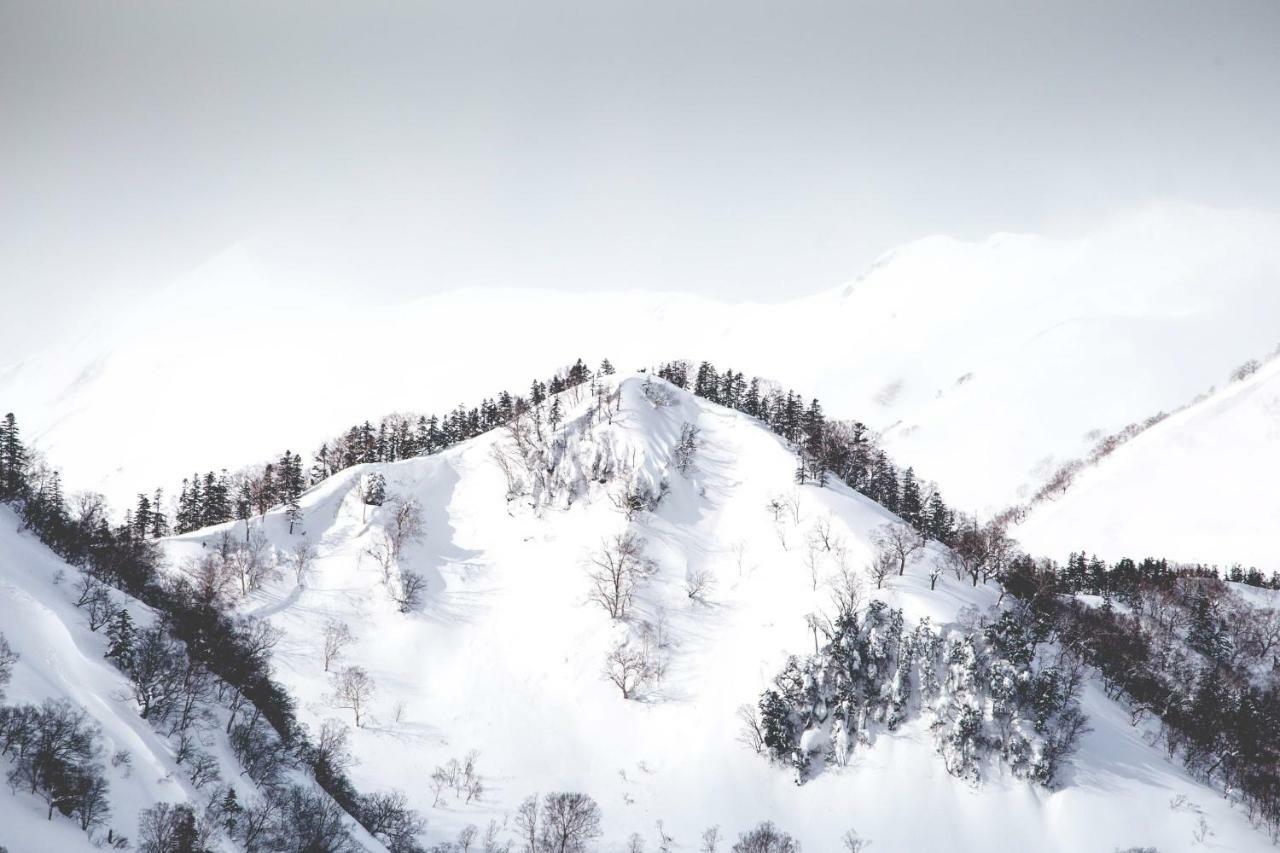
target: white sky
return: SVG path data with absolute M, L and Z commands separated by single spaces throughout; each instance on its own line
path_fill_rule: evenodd
M 285 279 L 382 300 L 459 287 L 498 285 L 594 289 L 645 288 L 768 300 L 835 286 L 894 245 L 935 232 L 976 239 L 996 230 L 1066 232 L 1114 211 L 1159 200 L 1280 211 L 1280 2 L 1125 2 L 666 2 L 234 3 L 0 3 L 0 362 L 90 316 L 100 318 L 240 242 Z

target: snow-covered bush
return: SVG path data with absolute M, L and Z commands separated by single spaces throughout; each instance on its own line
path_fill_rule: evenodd
M 1087 723 L 1076 702 L 1082 676 L 1080 664 L 1066 654 L 1049 655 L 1050 646 L 1027 615 L 1005 610 L 994 621 L 938 632 L 926 617 L 908 630 L 901 611 L 874 600 L 863 613 L 844 606 L 834 620 L 820 625 L 827 639 L 816 655 L 789 658 L 771 688 L 764 692 L 758 704 L 760 738 L 770 758 L 793 768 L 800 784 L 811 774 L 814 760 L 844 765 L 850 749 L 869 740 L 874 726 L 892 731 L 914 717 L 923 716 L 934 734 L 937 749 L 951 774 L 977 781 L 983 760 L 989 755 L 1000 757 L 1017 776 L 1051 786 L 1062 761 L 1070 754 Z

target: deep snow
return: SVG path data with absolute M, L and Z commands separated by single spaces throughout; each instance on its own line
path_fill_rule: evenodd
M 351 721 L 350 712 L 332 708 L 320 653 L 322 625 L 330 618 L 346 620 L 357 636 L 343 662 L 366 667 L 377 683 L 370 723 L 356 732 L 354 780 L 360 788 L 400 787 L 429 819 L 432 842 L 452 838 L 464 825 L 506 819 L 526 794 L 557 789 L 584 790 L 601 802 L 608 850 L 619 850 L 632 831 L 655 843 L 657 822 L 686 849 L 713 823 L 731 837 L 762 819 L 773 819 L 813 850 L 836 850 L 841 833 L 853 826 L 882 850 L 1025 851 L 1109 850 L 1142 844 L 1168 851 L 1190 849 L 1199 810 L 1213 829 L 1213 850 L 1257 850 L 1267 843 L 1220 794 L 1197 783 L 1144 741 L 1123 710 L 1091 685 L 1082 700 L 1093 726 L 1057 792 L 1036 788 L 990 767 L 978 788 L 949 776 L 921 725 L 911 724 L 856 751 L 847 769 L 827 769 L 803 787 L 739 743 L 738 705 L 754 702 L 788 655 L 812 647 L 804 616 L 827 607 L 835 557 L 822 553 L 816 590 L 805 562 L 805 536 L 816 520 L 829 518 L 854 567 L 865 565 L 874 528 L 893 519 L 885 510 L 843 487 L 794 486 L 792 454 L 773 434 L 747 417 L 681 393 L 670 407 L 652 405 L 638 375 L 623 382 L 620 413 L 583 433 L 582 404 L 571 408 L 565 430 L 589 435 L 591 452 L 603 447 L 640 479 L 670 478 L 671 492 L 657 510 L 634 521 L 659 569 L 642 593 L 638 615 L 654 622 L 662 612 L 672 644 L 669 676 L 649 702 L 625 701 L 601 673 L 607 648 L 622 629 L 587 599 L 586 559 L 604 537 L 628 524 L 609 497 L 618 482 L 594 483 L 567 508 L 563 499 L 536 511 L 520 499 L 509 504 L 491 446 L 507 439 L 497 430 L 432 457 L 350 469 L 315 487 L 303 499 L 305 533 L 290 537 L 282 513 L 268 514 L 265 532 L 283 550 L 306 536 L 320 547 L 320 559 L 302 586 L 284 578 L 243 604 L 286 632 L 274 659 L 278 675 L 300 699 L 300 716 L 314 726 L 330 717 Z M 365 550 L 386 512 L 366 512 L 358 496 L 360 479 L 373 468 L 385 474 L 390 493 L 415 499 L 424 508 L 427 536 L 405 553 L 405 566 L 427 574 L 430 594 L 420 614 L 398 614 Z M 965 606 L 991 607 L 997 592 L 944 576 L 933 593 L 919 563 L 877 594 L 915 619 L 951 624 Z M 476 749 L 489 790 L 479 803 L 433 805 L 427 781 L 434 767 Z M 671 452 L 685 421 L 702 429 L 702 448 L 688 479 L 669 469 Z M 706 605 L 689 600 L 682 589 L 687 570 L 712 570 L 717 584 Z M 175 565 L 221 534 L 217 528 L 169 540 L 167 548 Z M 799 496 L 801 520 L 776 525 L 765 504 L 776 496 Z M 1182 795 L 1192 806 L 1174 810 L 1170 802 Z
M 1069 552 L 1083 549 L 1110 559 L 1151 556 L 1217 565 L 1225 570 L 1234 563 L 1260 568 L 1266 575 L 1280 569 L 1280 552 L 1270 520 L 1280 518 L 1280 495 L 1273 480 L 1280 469 L 1280 358 L 1272 358 L 1253 375 L 1229 385 L 1146 430 L 1093 467 L 1083 470 L 1063 496 L 1038 505 L 1011 533 L 1030 551 L 1064 559 Z

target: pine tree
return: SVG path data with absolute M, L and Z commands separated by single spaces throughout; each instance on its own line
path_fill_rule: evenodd
M 26 487 L 26 475 L 29 458 L 26 449 L 21 441 L 19 428 L 14 413 L 8 413 L 0 423 L 0 500 L 10 500 L 22 496 Z
M 221 803 L 220 810 L 224 829 L 229 837 L 234 837 L 243 809 L 240 805 L 234 787 L 228 787 L 227 792 Z
M 109 627 L 107 633 L 109 642 L 105 657 L 111 660 L 122 671 L 128 673 L 132 671 L 135 657 L 136 634 L 130 614 L 126 608 L 121 609 Z
M 606 358 L 601 361 L 598 373 L 606 376 L 615 374 L 615 369 L 609 359 Z
M 145 539 L 149 534 L 152 524 L 151 502 L 146 495 L 140 493 L 137 497 L 137 502 L 132 515 L 132 525 L 131 534 L 138 539 Z
M 908 467 L 902 477 L 899 515 L 910 524 L 917 529 L 924 527 L 923 509 L 919 487 L 912 468 Z
M 158 539 L 167 536 L 169 532 L 169 523 L 166 514 L 162 511 L 163 489 L 156 489 L 152 502 L 151 526 L 149 534 L 151 538 Z

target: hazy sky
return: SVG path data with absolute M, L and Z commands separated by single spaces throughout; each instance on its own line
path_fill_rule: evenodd
M 765 300 L 835 286 L 898 243 L 935 232 L 979 238 L 993 231 L 1064 231 L 1117 209 L 1161 199 L 1230 207 L 1280 209 L 1280 1 L 1104 2 L 666 2 L 234 3 L 0 2 L 0 285 L 6 306 L 30 306 L 37 315 L 0 317 L 0 356 L 20 354 L 60 316 L 80 316 L 134 299 L 236 243 L 244 243 L 282 276 L 396 300 L 410 293 L 480 285 L 674 289 Z

